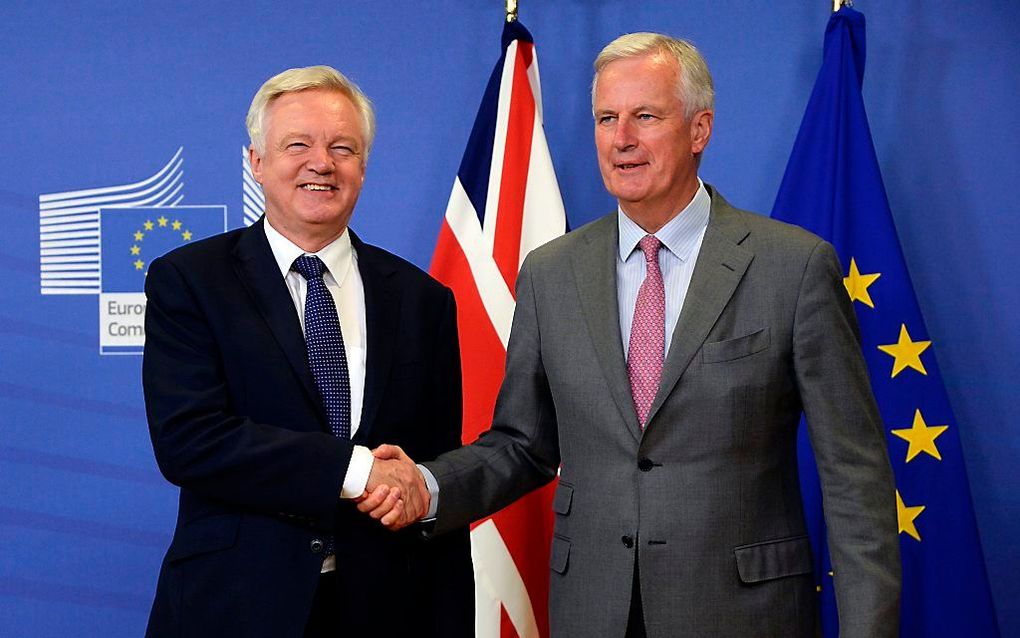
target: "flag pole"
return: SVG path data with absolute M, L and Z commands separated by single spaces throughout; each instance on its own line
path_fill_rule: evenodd
M 518 17 L 518 4 L 517 0 L 506 0 L 505 5 L 506 18 L 506 22 L 509 23 L 516 22 Z

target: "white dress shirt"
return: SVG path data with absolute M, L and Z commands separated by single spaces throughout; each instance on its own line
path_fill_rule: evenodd
M 351 243 L 349 232 L 345 229 L 342 235 L 316 253 L 307 253 L 273 228 L 267 218 L 264 227 L 271 250 L 287 286 L 304 333 L 304 311 L 307 283 L 302 275 L 291 269 L 295 259 L 306 254 L 316 255 L 325 265 L 324 282 L 336 305 L 342 331 L 350 381 L 351 405 L 351 437 L 359 430 L 364 398 L 367 345 L 366 339 L 367 331 L 364 287 L 357 265 L 357 255 Z M 339 497 L 348 499 L 358 497 L 364 492 L 374 460 L 370 450 L 363 446 L 355 446 Z

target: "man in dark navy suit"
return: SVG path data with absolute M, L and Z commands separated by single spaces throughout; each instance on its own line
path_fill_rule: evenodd
M 370 449 L 385 441 L 400 444 L 412 458 L 432 458 L 461 444 L 461 385 L 454 299 L 451 292 L 405 261 L 359 240 L 347 227 L 363 183 L 374 132 L 373 107 L 357 86 L 330 66 L 287 70 L 266 82 L 256 94 L 247 118 L 252 169 L 266 196 L 265 216 L 254 225 L 188 245 L 152 262 L 147 275 L 146 349 L 142 376 L 155 458 L 167 479 L 181 488 L 177 528 L 162 566 L 147 632 L 148 636 L 349 636 L 372 635 L 467 636 L 473 633 L 473 581 L 467 529 L 427 542 L 411 530 L 394 535 L 372 518 L 394 517 L 427 501 L 418 469 L 404 461 L 375 459 Z M 358 513 L 357 501 L 372 517 Z

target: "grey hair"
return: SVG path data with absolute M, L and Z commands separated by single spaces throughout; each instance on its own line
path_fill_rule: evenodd
M 679 92 L 678 96 L 684 107 L 684 117 L 689 120 L 696 112 L 714 109 L 714 88 L 712 78 L 703 56 L 690 42 L 657 33 L 639 32 L 622 35 L 611 42 L 600 52 L 594 63 L 594 75 L 592 83 L 592 103 L 594 108 L 595 93 L 599 75 L 609 63 L 622 59 L 639 57 L 651 54 L 659 54 L 671 56 L 676 60 L 679 69 L 678 86 Z
M 254 96 L 246 117 L 246 124 L 251 144 L 261 156 L 265 151 L 265 115 L 270 102 L 285 94 L 318 88 L 337 91 L 349 98 L 361 115 L 365 140 L 364 156 L 366 160 L 371 149 L 375 133 L 375 116 L 371 101 L 354 82 L 333 67 L 320 65 L 286 70 L 272 77 L 263 84 Z

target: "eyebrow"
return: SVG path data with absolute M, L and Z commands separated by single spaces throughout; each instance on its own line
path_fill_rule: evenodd
M 342 135 L 331 139 L 330 143 L 343 142 L 347 142 L 352 143 L 357 146 L 360 142 L 357 137 L 349 135 Z
M 653 104 L 640 104 L 627 109 L 621 110 L 607 108 L 597 109 L 593 112 L 597 115 L 602 114 L 616 114 L 622 112 L 631 113 L 645 111 L 657 112 L 666 110 L 666 107 L 651 105 Z
M 281 136 L 280 141 L 284 142 L 292 140 L 309 140 L 314 138 L 317 136 L 311 134 L 295 131 L 285 133 Z M 356 136 L 350 135 L 342 135 L 331 139 L 330 140 L 330 144 L 341 142 L 351 143 L 356 146 L 360 146 L 361 143 Z

